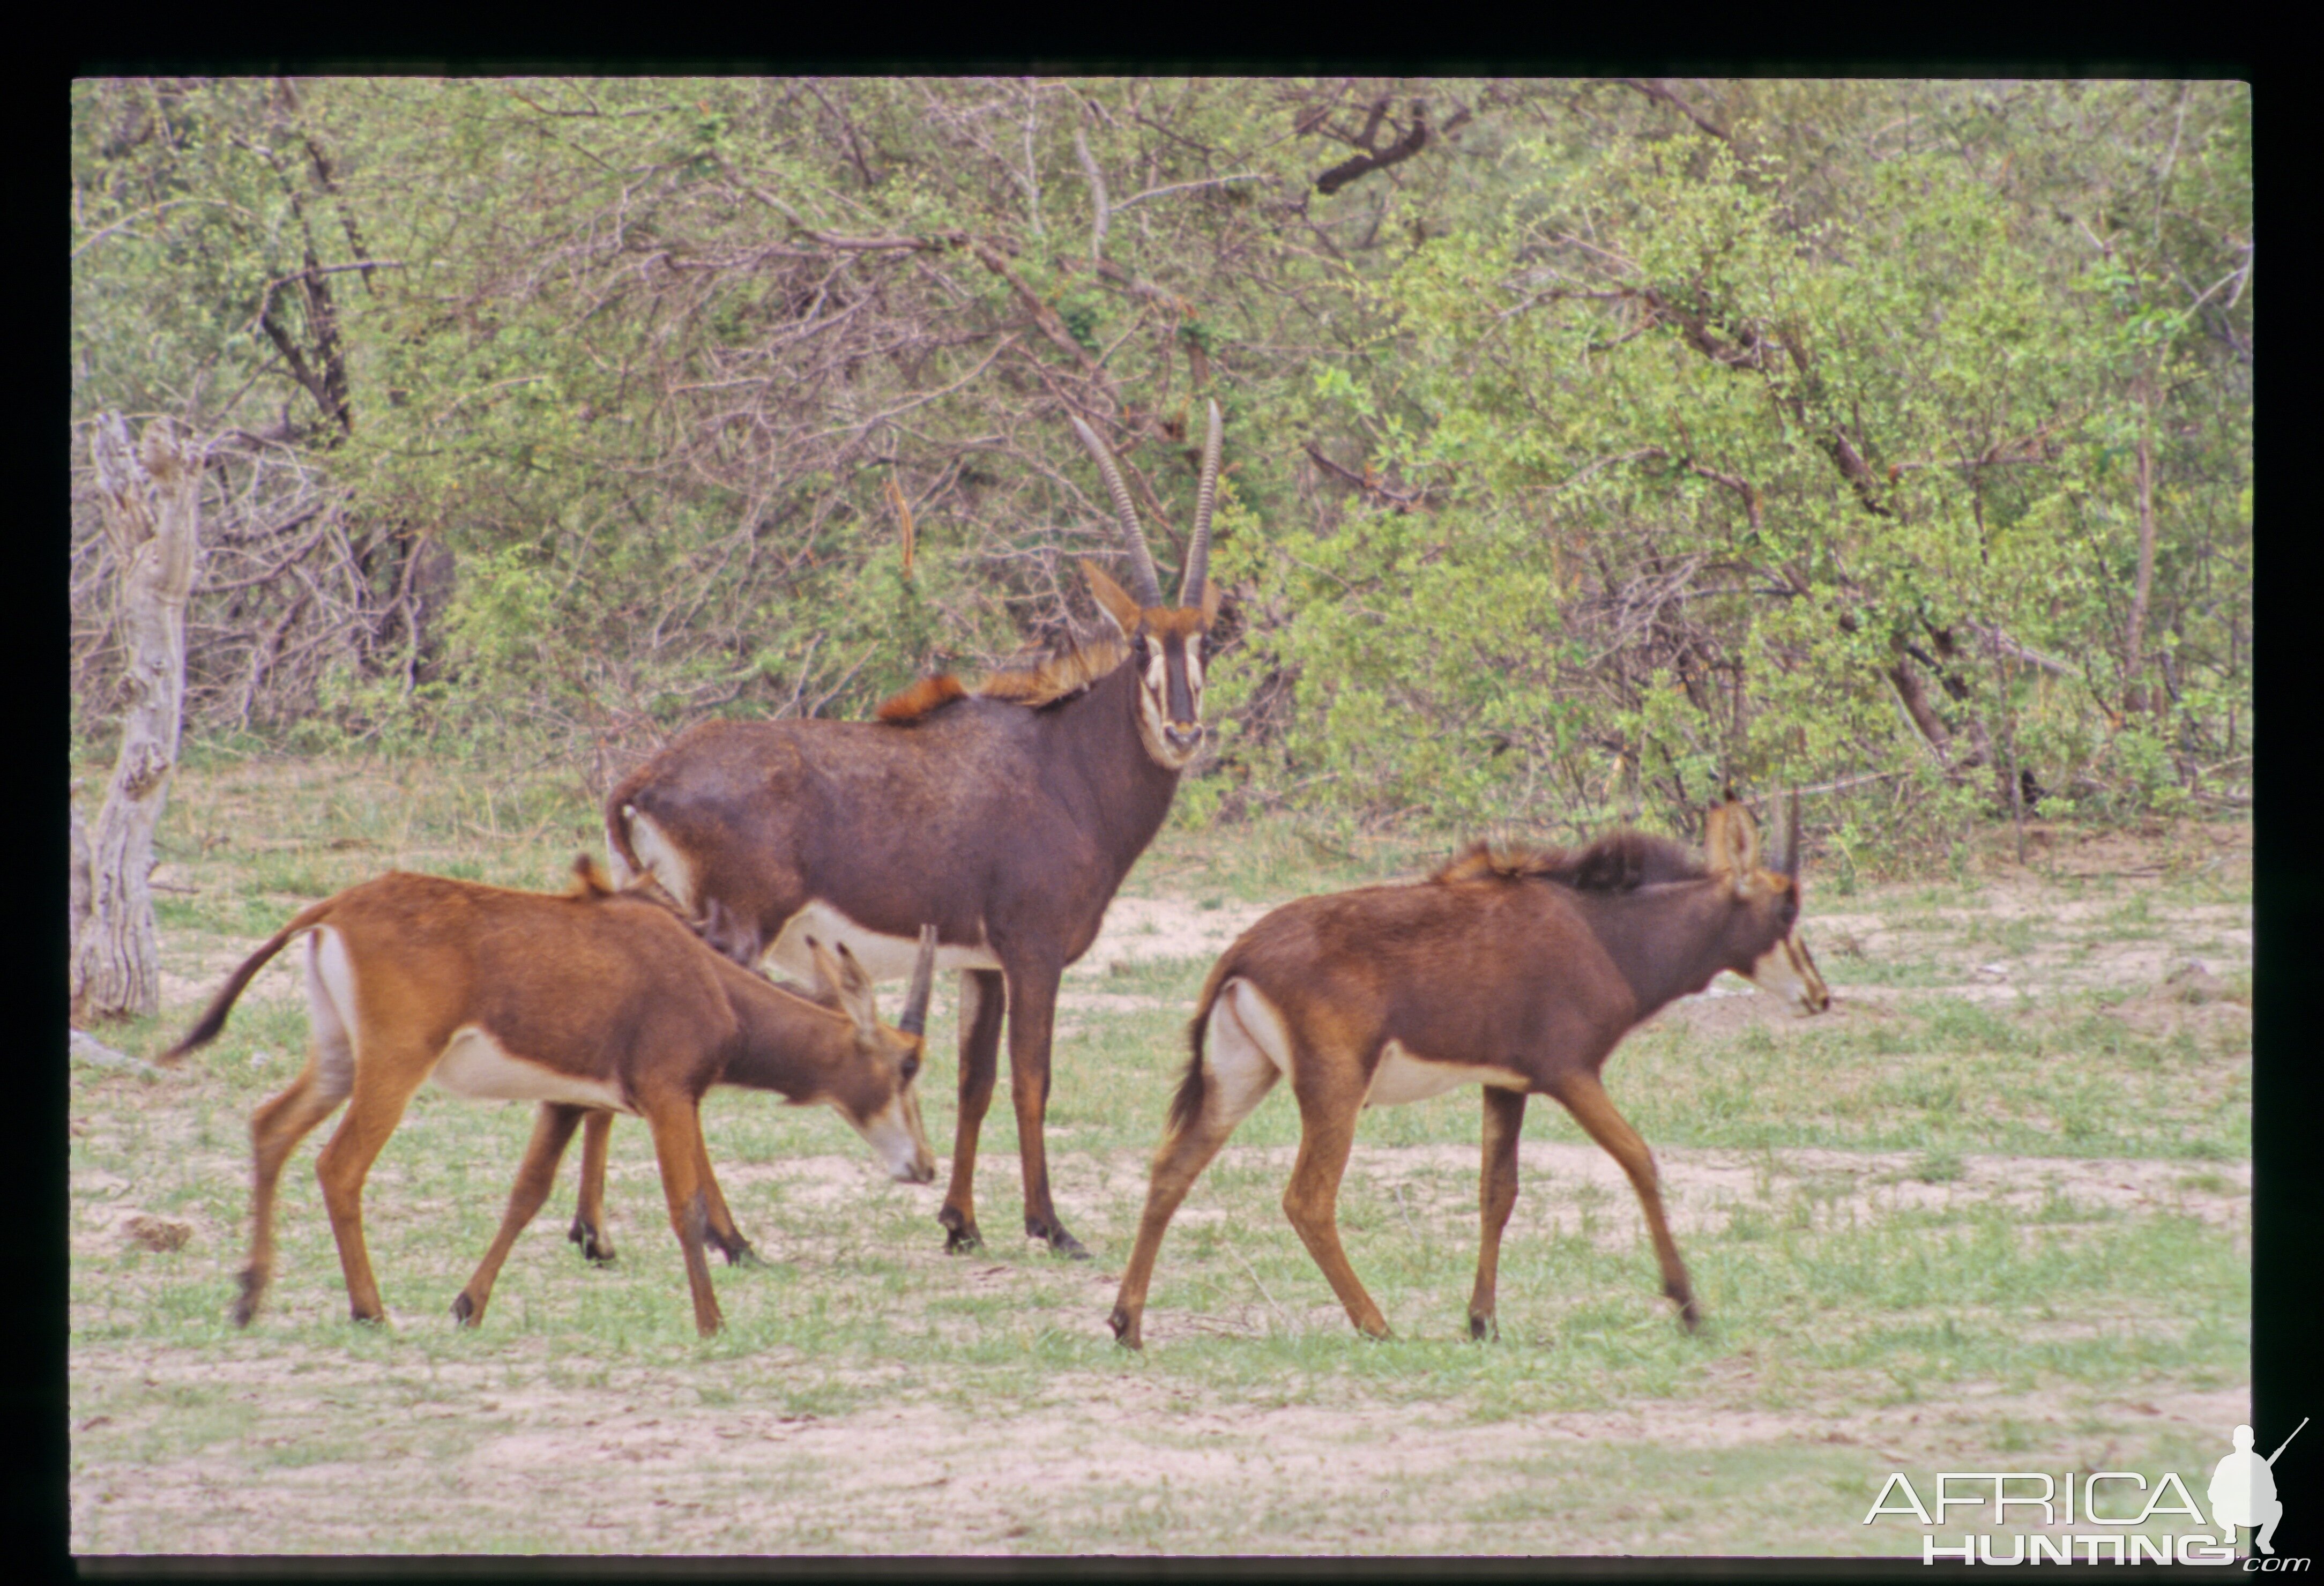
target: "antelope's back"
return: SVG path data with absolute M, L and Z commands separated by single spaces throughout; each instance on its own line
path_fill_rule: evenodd
M 1065 711 L 1105 710 L 1102 700 L 1038 706 L 973 695 L 954 698 L 909 724 L 797 721 L 703 724 L 684 734 L 613 790 L 606 806 L 609 839 L 633 868 L 682 865 L 688 874 L 660 877 L 700 917 L 713 899 L 771 941 L 803 906 L 818 899 L 865 928 L 908 944 L 923 923 L 936 923 L 947 945 L 981 945 L 1004 920 L 1048 931 L 1069 955 L 1085 947 L 1121 874 L 1135 858 L 1100 852 L 1106 788 L 1053 762 L 1073 757 Z M 1158 825 L 1167 795 L 1149 813 Z
M 733 1017 L 720 970 L 731 969 L 664 905 L 624 894 L 531 892 L 400 872 L 375 879 L 338 895 L 325 925 L 344 934 L 355 969 L 357 1001 L 366 1019 L 392 1019 L 420 1040 L 439 1045 L 465 1024 L 484 1028 L 512 1053 L 556 1060 L 577 1072 L 611 1074 L 623 1055 L 659 1041 L 715 1042 L 733 1028 Z
M 1573 902 L 1560 887 L 1539 880 L 1497 878 L 1383 885 L 1297 899 L 1265 916 L 1235 942 L 1213 972 L 1207 996 L 1234 977 L 1249 981 L 1295 1021 L 1322 1021 L 1448 1061 L 1478 1061 L 1540 1041 L 1544 1031 L 1591 1028 L 1628 1005 L 1629 994 Z

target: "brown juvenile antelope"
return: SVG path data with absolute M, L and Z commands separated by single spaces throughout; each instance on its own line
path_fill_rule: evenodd
M 1466 1083 L 1484 1086 L 1480 1250 L 1469 1317 L 1473 1337 L 1494 1332 L 1499 1242 L 1517 1194 L 1517 1142 L 1528 1095 L 1549 1093 L 1620 1164 L 1639 1195 L 1668 1294 L 1689 1331 L 1698 1323 L 1697 1306 L 1664 1214 L 1651 1152 L 1607 1097 L 1599 1073 L 1623 1036 L 1675 997 L 1702 989 L 1720 970 L 1732 970 L 1815 1014 L 1831 1000 L 1798 931 L 1798 805 L 1793 798 L 1787 854 L 1780 871 L 1759 869 L 1757 829 L 1745 807 L 1731 800 L 1708 812 L 1705 860 L 1665 839 L 1621 831 L 1579 850 L 1495 854 L 1480 844 L 1427 881 L 1298 899 L 1262 917 L 1211 971 L 1189 1033 L 1192 1056 L 1155 1159 L 1143 1221 L 1110 1321 L 1123 1345 L 1140 1347 L 1140 1321 L 1157 1250 L 1171 1217 L 1205 1164 L 1278 1078 L 1288 1074 L 1300 1109 L 1303 1137 L 1283 1207 L 1358 1330 L 1384 1338 L 1390 1329 L 1351 1267 L 1336 1231 L 1335 1201 L 1361 1109 L 1416 1101 Z
M 698 1330 L 706 1336 L 722 1325 L 704 1250 L 708 1238 L 734 1258 L 747 1251 L 712 1175 L 697 1114 L 702 1095 L 716 1083 L 777 1092 L 795 1103 L 826 1102 L 843 1113 L 899 1181 L 929 1183 L 936 1173 L 914 1090 L 934 966 L 933 933 L 924 931 L 913 985 L 898 1028 L 878 1022 L 868 979 L 848 954 L 809 945 L 822 1000 L 779 987 L 714 953 L 666 906 L 613 890 L 585 858 L 571 892 L 544 895 L 397 871 L 353 887 L 302 911 L 234 972 L 192 1030 L 160 1061 L 170 1065 L 214 1038 L 253 975 L 296 936 L 308 936 L 305 975 L 313 1044 L 301 1075 L 254 1113 L 254 1235 L 234 1319 L 247 1325 L 272 1272 L 272 1204 L 281 1168 L 298 1142 L 346 1100 L 350 1110 L 318 1157 L 318 1169 L 355 1319 L 384 1319 L 361 1229 L 361 1192 L 367 1171 L 424 1080 L 475 1099 L 540 1101 L 540 1115 L 498 1235 L 451 1311 L 465 1324 L 480 1323 L 501 1264 L 547 1195 L 564 1148 L 585 1112 L 610 1108 L 642 1115 L 651 1129 L 671 1222 L 683 1250 Z
M 952 1251 L 980 1245 L 973 1191 L 979 1131 L 994 1090 L 1001 1023 L 1006 1008 L 1028 1232 L 1069 1256 L 1087 1253 L 1061 1223 L 1051 1197 L 1043 1144 L 1054 1011 L 1061 973 L 1090 946 L 1117 887 L 1165 818 L 1181 771 L 1202 745 L 1203 641 L 1219 602 L 1204 574 L 1219 456 L 1220 414 L 1212 403 L 1195 512 L 1176 606 L 1167 605 L 1126 488 L 1110 451 L 1077 418 L 1074 426 L 1109 487 L 1133 573 L 1130 592 L 1084 560 L 1085 579 L 1115 633 L 1106 642 L 1066 650 L 1036 670 L 989 678 L 973 694 L 949 675 L 925 680 L 883 705 L 872 724 L 800 720 L 706 723 L 685 733 L 610 793 L 605 810 L 615 878 L 650 872 L 695 918 L 706 937 L 741 964 L 802 964 L 808 936 L 847 944 L 876 975 L 900 973 L 918 923 L 936 923 L 941 966 L 963 971 L 960 1105 L 950 1185 L 940 1216 Z M 593 1251 L 603 1236 L 591 1222 L 607 1120 L 593 1119 L 584 1149 L 582 1213 L 572 1237 Z

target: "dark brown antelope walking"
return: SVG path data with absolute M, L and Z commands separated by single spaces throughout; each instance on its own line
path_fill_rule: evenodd
M 266 1289 L 273 1264 L 272 1207 L 280 1171 L 297 1142 L 350 1097 L 349 1111 L 318 1157 L 318 1169 L 355 1319 L 376 1323 L 385 1316 L 362 1234 L 361 1192 L 369 1168 L 426 1079 L 470 1098 L 540 1101 L 539 1118 L 498 1235 L 451 1311 L 463 1324 L 480 1323 L 502 1263 L 546 1197 L 565 1148 L 585 1113 L 612 1108 L 643 1115 L 652 1131 L 670 1219 L 684 1254 L 698 1330 L 707 1336 L 722 1324 L 704 1253 L 708 1240 L 734 1259 L 747 1251 L 712 1174 L 697 1114 L 702 1095 L 717 1083 L 777 1092 L 796 1103 L 825 1102 L 843 1113 L 899 1181 L 929 1183 L 936 1174 L 914 1088 L 934 968 L 933 933 L 923 932 L 916 976 L 899 1027 L 878 1022 L 869 981 L 844 949 L 807 948 L 820 983 L 820 1000 L 779 987 L 714 953 L 665 905 L 613 890 L 586 859 L 575 890 L 564 895 L 530 893 L 398 871 L 359 884 L 302 911 L 234 972 L 193 1029 L 160 1061 L 173 1065 L 216 1037 L 253 975 L 296 936 L 308 936 L 305 977 L 313 1040 L 305 1071 L 254 1114 L 254 1238 L 234 1318 L 247 1325 Z
M 1783 869 L 1759 869 L 1757 829 L 1746 808 L 1731 800 L 1709 811 L 1704 860 L 1664 839 L 1622 831 L 1582 849 L 1495 854 L 1480 844 L 1426 881 L 1302 899 L 1263 917 L 1213 966 L 1189 1032 L 1193 1054 L 1154 1162 L 1144 1218 L 1110 1321 L 1120 1343 L 1140 1348 L 1142 1314 L 1158 1247 L 1172 1216 L 1204 1165 L 1279 1078 L 1288 1074 L 1301 1113 L 1302 1142 L 1282 1204 L 1358 1330 L 1384 1338 L 1389 1327 L 1351 1267 L 1336 1231 L 1336 1197 L 1361 1109 L 1412 1102 L 1467 1083 L 1484 1087 L 1480 1248 L 1469 1317 L 1472 1336 L 1495 1331 L 1499 1242 L 1517 1194 L 1517 1142 L 1528 1095 L 1549 1093 L 1620 1164 L 1640 1197 L 1668 1295 L 1691 1331 L 1699 1311 L 1664 1214 L 1652 1153 L 1606 1096 L 1599 1073 L 1621 1037 L 1667 1002 L 1729 969 L 1816 1014 L 1831 1000 L 1798 931 L 1798 806 L 1794 796 Z
M 1086 1254 L 1057 1217 L 1048 1182 L 1042 1127 L 1049 1092 L 1053 1016 L 1061 973 L 1090 946 L 1117 887 L 1166 817 L 1181 771 L 1203 743 L 1204 640 L 1219 602 L 1204 573 L 1219 457 L 1220 414 L 1213 402 L 1177 606 L 1167 606 L 1126 487 L 1109 449 L 1077 418 L 1073 423 L 1111 493 L 1133 576 L 1127 593 L 1091 562 L 1082 563 L 1090 589 L 1114 632 L 1104 642 L 1066 650 L 1036 670 L 991 677 L 973 693 L 949 675 L 925 680 L 881 706 L 877 722 L 709 722 L 690 730 L 617 787 L 606 801 L 607 838 L 617 878 L 650 871 L 693 917 L 706 938 L 741 964 L 798 964 L 807 936 L 846 943 L 876 975 L 899 973 L 918 921 L 936 923 L 941 966 L 963 971 L 960 1105 L 950 1185 L 940 1216 L 952 1251 L 981 1244 L 973 1191 L 979 1130 L 991 1099 L 1005 1007 L 1028 1231 L 1065 1255 Z M 584 1177 L 601 1171 L 604 1122 L 594 1119 L 584 1152 Z M 576 1223 L 574 1237 L 590 1249 L 603 1229 Z M 600 1202 L 585 1187 L 585 1214 Z

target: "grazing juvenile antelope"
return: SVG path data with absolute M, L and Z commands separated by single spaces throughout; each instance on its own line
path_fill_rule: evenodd
M 1043 1147 L 1054 1011 L 1061 973 L 1090 946 L 1117 887 L 1165 818 L 1181 771 L 1202 745 L 1203 643 L 1219 602 L 1204 574 L 1219 457 L 1220 412 L 1212 403 L 1194 519 L 1176 606 L 1168 606 L 1112 455 L 1078 418 L 1073 425 L 1108 485 L 1132 569 L 1130 591 L 1084 560 L 1085 580 L 1114 632 L 1104 642 L 1066 650 L 1033 671 L 993 676 L 973 693 L 950 675 L 927 679 L 882 705 L 871 724 L 801 720 L 704 723 L 683 735 L 612 791 L 605 810 L 616 879 L 650 871 L 694 917 L 706 937 L 741 964 L 801 964 L 808 936 L 848 944 L 874 974 L 899 973 L 918 921 L 937 926 L 940 965 L 963 971 L 960 1105 L 950 1186 L 940 1216 L 951 1251 L 981 1245 L 973 1192 L 978 1135 L 994 1090 L 1001 1023 L 1006 1008 L 1028 1231 L 1064 1255 L 1087 1254 L 1057 1218 Z M 602 1124 L 595 1120 L 584 1154 L 585 1179 L 602 1163 Z M 574 1237 L 588 1249 L 599 1231 L 576 1223 Z M 599 1202 L 585 1185 L 584 1213 Z
M 1425 881 L 1302 899 L 1264 916 L 1211 971 L 1189 1032 L 1192 1056 L 1154 1162 L 1143 1222 L 1110 1320 L 1120 1342 L 1135 1349 L 1157 1249 L 1172 1216 L 1204 1166 L 1278 1078 L 1288 1074 L 1301 1111 L 1302 1139 L 1283 1207 L 1358 1330 L 1384 1338 L 1390 1330 L 1346 1259 L 1335 1224 L 1336 1196 L 1361 1109 L 1416 1101 L 1466 1083 L 1484 1086 L 1480 1254 L 1469 1313 L 1472 1336 L 1495 1332 L 1498 1245 L 1517 1194 L 1517 1142 L 1528 1095 L 1554 1095 L 1621 1166 L 1639 1195 L 1669 1296 L 1692 1331 L 1699 1311 L 1664 1214 L 1651 1152 L 1607 1097 L 1599 1073 L 1623 1036 L 1674 998 L 1702 989 L 1720 970 L 1733 970 L 1813 1015 L 1831 1000 L 1798 931 L 1798 802 L 1794 796 L 1786 857 L 1780 871 L 1760 870 L 1757 830 L 1746 808 L 1731 800 L 1709 811 L 1705 860 L 1665 839 L 1621 831 L 1579 850 L 1496 854 L 1479 844 Z
M 899 1027 L 878 1022 L 868 979 L 848 953 L 809 944 L 822 1000 L 781 988 L 714 953 L 669 908 L 641 896 L 614 892 L 585 857 L 571 892 L 541 895 L 398 871 L 359 884 L 302 911 L 235 970 L 188 1036 L 159 1061 L 171 1065 L 215 1037 L 251 978 L 293 938 L 304 935 L 312 1047 L 301 1075 L 254 1113 L 254 1234 L 234 1319 L 247 1325 L 272 1272 L 272 1205 L 281 1168 L 298 1141 L 350 1097 L 350 1109 L 317 1163 L 355 1320 L 384 1319 L 362 1232 L 361 1192 L 367 1171 L 424 1080 L 475 1099 L 540 1101 L 540 1115 L 502 1225 L 484 1259 L 451 1307 L 460 1323 L 479 1323 L 508 1249 L 544 1202 L 564 1148 L 586 1111 L 612 1108 L 643 1115 L 651 1130 L 672 1224 L 684 1254 L 698 1330 L 706 1336 L 722 1325 L 704 1251 L 708 1238 L 734 1256 L 745 1249 L 712 1175 L 697 1114 L 702 1095 L 716 1083 L 777 1092 L 794 1102 L 827 1102 L 845 1117 L 899 1181 L 929 1183 L 936 1174 L 914 1088 L 934 968 L 934 934 L 924 930 L 913 984 Z

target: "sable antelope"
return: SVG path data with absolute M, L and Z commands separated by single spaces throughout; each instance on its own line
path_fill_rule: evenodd
M 1213 401 L 1177 606 L 1167 606 L 1123 480 L 1107 447 L 1076 417 L 1074 427 L 1109 488 L 1133 575 L 1130 592 L 1084 559 L 1084 577 L 1113 632 L 1102 642 L 1067 649 L 1034 671 L 999 674 L 972 692 L 949 675 L 927 679 L 881 705 L 876 722 L 706 722 L 683 735 L 612 791 L 605 810 L 616 878 L 649 871 L 694 916 L 706 936 L 740 963 L 798 965 L 808 934 L 848 944 L 875 973 L 898 973 L 918 921 L 938 927 L 940 965 L 963 971 L 960 1105 L 950 1185 L 940 1215 L 951 1251 L 980 1246 L 973 1191 L 978 1135 L 994 1089 L 1001 1025 L 1005 1007 L 1028 1233 L 1064 1255 L 1087 1255 L 1058 1219 L 1049 1188 L 1043 1137 L 1055 1005 L 1061 973 L 1090 946 L 1117 887 L 1165 818 L 1181 771 L 1202 745 L 1203 644 L 1220 597 L 1204 576 L 1219 458 L 1220 412 Z M 599 1170 L 604 1122 L 594 1120 L 584 1154 L 584 1176 Z
M 1517 1144 L 1527 1096 L 1549 1093 L 1620 1164 L 1639 1195 L 1669 1296 L 1692 1331 L 1698 1308 L 1665 1219 L 1652 1153 L 1606 1096 L 1599 1073 L 1621 1037 L 1666 1003 L 1729 969 L 1816 1014 L 1831 1000 L 1799 933 L 1797 795 L 1782 870 L 1759 869 L 1757 828 L 1743 806 L 1731 800 L 1708 812 L 1705 862 L 1668 840 L 1620 831 L 1582 849 L 1497 854 L 1479 844 L 1426 881 L 1298 899 L 1260 918 L 1211 971 L 1189 1032 L 1192 1055 L 1155 1159 L 1140 1231 L 1109 1321 L 1121 1344 L 1141 1347 L 1140 1323 L 1157 1253 L 1171 1217 L 1206 1163 L 1279 1077 L 1288 1074 L 1301 1111 L 1302 1142 L 1282 1203 L 1358 1330 L 1384 1338 L 1390 1329 L 1348 1262 L 1336 1230 L 1335 1202 L 1360 1109 L 1416 1101 L 1466 1083 L 1484 1086 L 1480 1254 L 1469 1315 L 1473 1337 L 1494 1331 L 1499 1243 L 1517 1193 Z
M 899 1027 L 879 1023 L 868 978 L 848 953 L 809 945 L 822 1000 L 779 987 L 721 958 L 661 903 L 612 890 L 590 861 L 576 860 L 577 886 L 564 895 L 531 893 L 397 871 L 355 886 L 302 911 L 234 972 L 189 1035 L 159 1061 L 171 1065 L 215 1037 L 248 981 L 294 937 L 307 935 L 306 982 L 313 1044 L 301 1075 L 254 1112 L 254 1236 L 234 1319 L 247 1325 L 272 1272 L 272 1204 L 280 1171 L 297 1142 L 351 1096 L 348 1113 L 319 1155 L 318 1168 L 355 1320 L 384 1319 L 361 1229 L 361 1192 L 367 1171 L 424 1080 L 477 1099 L 540 1101 L 539 1117 L 497 1237 L 451 1311 L 463 1324 L 480 1323 L 501 1264 L 547 1195 L 564 1148 L 585 1112 L 611 1108 L 643 1115 L 652 1131 L 671 1222 L 684 1253 L 697 1326 L 707 1336 L 722 1324 L 703 1249 L 708 1238 L 734 1258 L 747 1251 L 713 1176 L 697 1116 L 702 1094 L 719 1083 L 779 1093 L 795 1103 L 828 1102 L 850 1121 L 898 1180 L 927 1184 L 936 1174 L 914 1088 L 934 968 L 933 933 L 923 931 L 914 982 Z

